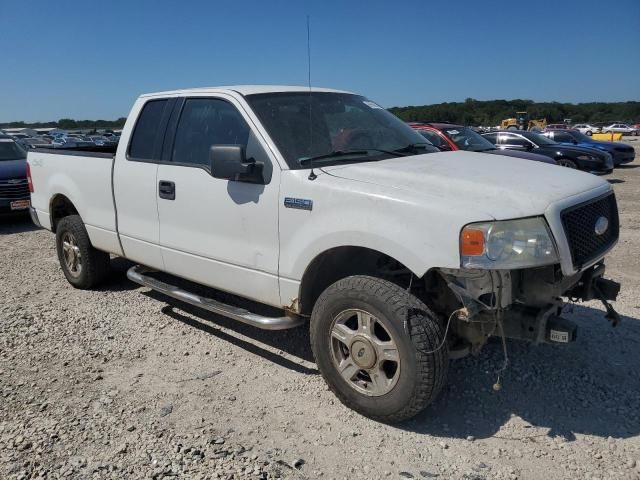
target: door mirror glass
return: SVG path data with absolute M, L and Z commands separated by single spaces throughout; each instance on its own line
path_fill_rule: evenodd
M 235 181 L 253 183 L 264 183 L 263 174 L 263 162 L 257 162 L 253 159 L 246 160 L 244 148 L 242 145 L 214 145 L 210 147 L 209 158 L 211 175 L 216 178 L 225 179 Z

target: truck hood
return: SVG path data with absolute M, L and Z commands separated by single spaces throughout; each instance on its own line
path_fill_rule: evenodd
M 14 179 L 19 178 L 26 178 L 26 159 L 18 159 L 16 160 L 0 160 L 0 180 Z
M 594 175 L 553 165 L 531 161 L 515 161 L 508 157 L 461 151 L 418 155 L 372 162 L 324 167 L 323 171 L 332 176 L 407 192 L 418 201 L 437 202 L 445 208 L 463 208 L 475 211 L 481 211 L 495 219 L 506 219 L 527 216 L 542 215 L 550 204 L 583 192 L 608 185 L 605 181 Z

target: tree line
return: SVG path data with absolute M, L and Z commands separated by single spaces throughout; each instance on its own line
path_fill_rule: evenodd
M 502 119 L 514 118 L 517 111 L 527 111 L 532 119 L 539 119 L 546 118 L 549 123 L 560 123 L 567 119 L 574 123 L 615 122 L 623 122 L 636 123 L 640 121 L 640 102 L 636 101 L 618 102 L 596 102 L 584 103 L 536 102 L 524 99 L 480 101 L 468 97 L 464 102 L 451 102 L 419 106 L 392 107 L 388 110 L 406 121 L 423 122 L 434 121 L 444 121 L 476 126 L 492 126 L 499 125 Z
M 515 117 L 516 111 L 527 111 L 532 119 L 546 118 L 549 123 L 560 123 L 569 118 L 574 123 L 612 122 L 619 121 L 630 123 L 640 122 L 640 101 L 616 102 L 598 102 L 582 103 L 538 102 L 520 99 L 482 101 L 468 98 L 463 102 L 449 102 L 437 104 L 417 106 L 393 107 L 388 110 L 406 121 L 424 122 L 433 121 L 444 121 L 472 125 L 492 126 L 500 124 L 502 119 Z M 81 129 L 122 129 L 127 117 L 122 117 L 115 120 L 76 120 L 64 118 L 57 121 L 28 123 L 23 121 L 0 123 L 0 128 L 59 128 L 64 130 Z
M 26 122 L 20 121 L 14 122 L 0 123 L 0 129 L 5 128 L 58 128 L 63 130 L 84 129 L 121 129 L 124 125 L 127 117 L 122 117 L 115 120 L 77 120 L 64 118 L 57 121 L 45 122 Z

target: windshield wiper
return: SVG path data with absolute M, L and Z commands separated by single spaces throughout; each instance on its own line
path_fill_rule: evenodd
M 313 161 L 325 159 L 336 158 L 353 155 L 367 155 L 369 152 L 369 150 L 337 150 L 329 153 L 315 156 L 302 158 L 298 160 L 299 164 L 302 165 Z
M 298 160 L 299 164 L 301 165 L 318 160 L 340 158 L 340 157 L 349 156 L 367 155 L 371 152 L 383 153 L 395 156 L 404 156 L 402 151 L 396 150 L 390 151 L 381 149 L 373 148 L 367 148 L 369 149 L 355 150 L 338 150 L 325 154 L 309 157 L 303 158 Z
M 415 143 L 407 145 L 407 146 L 396 149 L 395 149 L 391 152 L 386 152 L 389 153 L 396 153 L 398 154 L 414 152 L 420 148 L 425 148 L 429 146 L 431 144 L 424 142 L 426 143 Z

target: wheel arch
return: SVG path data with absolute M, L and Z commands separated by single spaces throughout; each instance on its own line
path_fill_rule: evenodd
M 54 194 L 49 202 L 49 207 L 51 226 L 52 230 L 55 234 L 57 226 L 62 218 L 72 215 L 80 215 L 77 209 L 71 200 L 65 195 L 61 193 Z
M 422 274 L 413 271 L 402 262 L 387 254 L 371 248 L 360 246 L 340 246 L 328 249 L 314 257 L 305 270 L 299 288 L 299 311 L 303 314 L 310 314 L 316 301 L 322 292 L 332 284 L 344 278 L 354 275 L 367 275 L 384 278 L 399 283 L 405 280 L 405 287 L 409 288 L 409 283 L 414 276 L 421 278 Z

